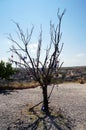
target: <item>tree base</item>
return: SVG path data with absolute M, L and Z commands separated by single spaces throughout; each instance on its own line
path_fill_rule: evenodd
M 43 106 L 42 105 L 41 111 L 47 114 L 49 114 L 49 108 L 47 109 Z

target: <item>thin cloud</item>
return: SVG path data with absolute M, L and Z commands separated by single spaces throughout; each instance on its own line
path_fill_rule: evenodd
M 9 61 L 8 58 L 4 57 L 1 58 L 0 56 L 0 61 L 8 62 Z
M 32 54 L 33 52 L 35 54 L 37 50 L 37 46 L 39 46 L 35 43 L 33 44 L 31 44 L 28 46 Z
M 80 53 L 76 55 L 77 58 L 81 58 L 86 57 L 86 53 Z

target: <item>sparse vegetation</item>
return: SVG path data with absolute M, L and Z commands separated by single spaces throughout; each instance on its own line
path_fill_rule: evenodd
M 6 89 L 4 90 L 8 89 L 12 89 L 10 90 L 15 89 L 23 89 L 34 88 L 39 86 L 39 83 L 34 81 L 30 82 L 24 82 L 26 81 L 21 82 L 15 81 L 10 81 L 8 84 L 8 81 L 4 81 L 0 82 L 0 89 Z

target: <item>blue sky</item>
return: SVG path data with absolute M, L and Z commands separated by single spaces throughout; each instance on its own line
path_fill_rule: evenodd
M 9 59 L 11 55 L 12 54 L 7 52 L 11 46 L 12 45 L 9 41 L 6 36 L 7 33 L 12 33 L 14 37 L 15 36 L 16 28 L 12 21 L 13 20 L 19 23 L 23 30 L 26 30 L 27 26 L 30 30 L 33 24 L 34 26 L 35 27 L 33 35 L 33 40 L 34 46 L 37 42 L 40 30 L 40 26 L 42 23 L 43 31 L 43 47 L 44 49 L 46 45 L 49 41 L 49 24 L 51 19 L 55 25 L 58 21 L 57 16 L 56 16 L 58 8 L 60 8 L 60 11 L 62 11 L 66 8 L 66 12 L 63 18 L 62 23 L 62 29 L 61 27 L 62 33 L 62 42 L 64 42 L 64 45 L 62 53 L 60 57 L 60 61 L 64 61 L 63 67 L 64 66 L 82 66 L 86 65 L 86 35 L 86 0 L 0 0 L 0 60 L 6 60 L 7 61 L 8 57 Z

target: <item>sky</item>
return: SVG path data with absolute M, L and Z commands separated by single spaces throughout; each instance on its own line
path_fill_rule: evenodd
M 62 27 L 61 25 L 62 37 L 61 42 L 64 43 L 63 49 L 61 54 L 60 57 L 60 62 L 64 62 L 63 66 L 86 66 L 86 20 L 86 0 L 0 0 L 0 60 L 2 60 L 7 61 L 11 56 L 12 55 L 11 52 L 8 52 L 10 47 L 11 47 L 12 43 L 8 40 L 7 35 L 7 34 L 11 33 L 16 39 L 16 31 L 17 29 L 13 21 L 18 22 L 21 27 L 24 31 L 28 28 L 29 30 L 34 24 L 34 30 L 32 40 L 33 38 L 33 45 L 29 47 L 32 49 L 33 54 L 35 54 L 35 50 L 38 38 L 39 38 L 40 26 L 41 25 L 42 25 L 43 35 L 43 49 L 45 49 L 47 44 L 49 43 L 49 29 L 50 21 L 52 21 L 56 26 L 57 22 L 58 24 L 57 13 L 59 7 L 61 12 L 65 9 L 66 9 L 66 12 L 62 20 Z

